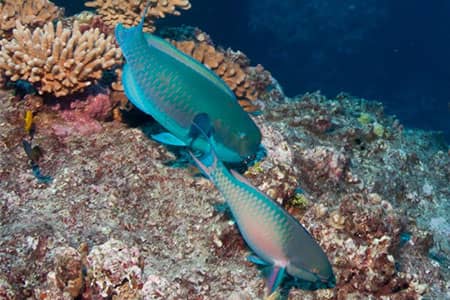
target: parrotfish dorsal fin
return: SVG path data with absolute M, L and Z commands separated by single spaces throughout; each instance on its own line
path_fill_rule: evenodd
M 203 64 L 191 57 L 185 54 L 177 49 L 171 44 L 165 40 L 153 34 L 145 32 L 144 37 L 148 45 L 155 48 L 164 53 L 168 55 L 174 59 L 190 68 L 200 75 L 205 78 L 230 96 L 230 98 L 237 102 L 235 95 L 224 81 L 216 74 L 209 68 L 205 68 Z
M 247 178 L 246 178 L 236 171 L 232 169 L 230 169 L 231 174 L 239 181 L 247 185 L 253 186 L 248 180 Z
M 148 0 L 143 12 L 141 20 L 139 23 L 137 27 L 138 29 L 139 27 L 140 31 L 143 31 L 144 21 L 145 23 L 145 18 L 147 14 L 148 10 L 151 5 L 152 2 L 149 0 Z

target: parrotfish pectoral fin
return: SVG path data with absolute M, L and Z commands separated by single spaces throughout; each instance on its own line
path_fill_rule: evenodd
M 284 276 L 285 270 L 285 268 L 280 267 L 276 266 L 272 266 L 271 269 L 270 274 L 267 278 L 267 285 L 269 289 L 269 293 L 271 294 L 278 288 L 282 281 Z
M 193 139 L 191 140 L 194 141 L 200 136 L 201 136 L 208 139 L 211 137 L 214 132 L 214 127 L 213 127 L 209 117 L 208 114 L 204 113 L 198 113 L 194 118 L 192 122 L 192 125 L 189 132 L 189 136 Z
M 267 266 L 270 264 L 260 258 L 254 255 L 249 255 L 247 258 L 248 261 L 253 263 L 257 265 L 263 266 Z
M 187 146 L 186 143 L 181 140 L 175 136 L 167 132 L 163 132 L 163 133 L 156 134 L 151 136 L 154 140 L 159 142 L 163 144 L 175 146 Z

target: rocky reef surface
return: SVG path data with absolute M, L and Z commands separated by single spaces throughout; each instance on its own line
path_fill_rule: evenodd
M 28 137 L 23 128 L 23 115 L 32 101 L 20 100 L 8 91 L 1 91 L 0 99 L 0 299 L 264 299 L 266 286 L 258 269 L 246 260 L 249 251 L 232 221 L 213 207 L 223 201 L 212 184 L 186 165 L 178 166 L 179 156 L 147 137 L 157 126 L 149 119 L 137 126 L 114 121 L 83 122 L 81 127 L 68 118 L 52 118 L 52 112 L 36 109 L 34 142 L 42 151 L 39 164 L 41 173 L 52 176 L 52 183 L 42 183 L 34 176 L 21 142 Z M 337 278 L 337 288 L 312 291 L 287 287 L 276 297 L 292 299 L 450 299 L 449 288 L 450 220 L 448 214 L 450 203 L 450 152 L 438 133 L 405 129 L 394 117 L 384 115 L 382 104 L 341 94 L 329 100 L 319 93 L 306 94 L 290 100 L 275 88 L 261 98 L 261 114 L 255 118 L 263 133 L 266 156 L 247 169 L 244 174 L 250 181 L 279 202 L 308 228 L 330 258 Z

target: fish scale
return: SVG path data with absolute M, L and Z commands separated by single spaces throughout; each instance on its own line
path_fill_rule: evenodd
M 217 153 L 221 160 L 229 162 L 240 162 L 255 154 L 259 148 L 261 140 L 261 134 L 258 127 L 238 103 L 234 94 L 221 78 L 202 64 L 180 51 L 164 40 L 148 33 L 143 32 L 143 18 L 137 27 L 126 28 L 120 23 L 115 30 L 115 35 L 125 59 L 122 75 L 122 80 L 125 92 L 130 101 L 139 109 L 150 115 L 168 131 L 165 139 L 159 140 L 168 144 L 188 146 L 204 152 L 208 146 L 207 139 L 194 139 L 190 134 L 190 127 L 193 120 L 199 115 L 207 115 L 216 124 L 222 124 L 214 127 L 213 134 L 217 142 Z
M 229 207 L 239 229 L 247 244 L 259 258 L 259 262 L 271 267 L 271 274 L 268 279 L 270 292 L 274 290 L 280 284 L 285 272 L 291 276 L 298 279 L 327 287 L 335 287 L 335 278 L 330 263 L 324 252 L 314 239 L 299 222 L 274 201 L 253 186 L 242 176 L 234 171 L 230 173 L 223 163 L 217 157 L 214 150 L 215 141 L 210 137 L 210 150 L 200 159 L 196 158 L 190 151 L 192 157 L 197 165 L 202 171 L 215 185 L 225 199 Z
M 215 184 L 223 195 L 231 209 L 234 213 L 233 214 L 238 220 L 238 225 L 240 219 L 246 216 L 241 213 L 243 211 L 250 211 L 253 217 L 264 219 L 266 221 L 270 221 L 274 228 L 278 229 L 277 223 L 275 222 L 271 211 L 267 203 L 260 201 L 253 195 L 251 190 L 247 191 L 243 188 L 239 186 L 239 181 L 236 181 L 228 172 L 223 165 L 219 165 L 214 173 L 210 176 Z M 254 208 L 251 210 L 248 208 Z

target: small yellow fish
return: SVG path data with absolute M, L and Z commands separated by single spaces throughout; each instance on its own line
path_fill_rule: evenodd
M 30 134 L 31 128 L 32 130 L 33 122 L 33 112 L 31 110 L 27 110 L 25 113 L 24 122 L 24 129 L 27 134 Z

